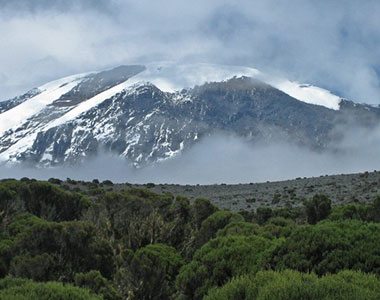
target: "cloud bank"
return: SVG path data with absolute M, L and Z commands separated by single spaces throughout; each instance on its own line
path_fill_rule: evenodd
M 266 72 L 326 88 L 352 100 L 376 104 L 380 104 L 380 61 L 380 2 L 375 0 L 361 1 L 343 1 L 338 0 L 324 1 L 301 0 L 289 1 L 261 0 L 256 1 L 240 0 L 234 2 L 221 0 L 200 1 L 162 0 L 158 1 L 106 0 L 59 0 L 55 1 L 41 0 L 0 0 L 0 99 L 4 100 L 45 82 L 69 74 L 95 70 L 122 64 L 169 60 L 184 62 L 204 62 L 251 66 Z
M 80 180 L 91 180 L 95 178 L 102 180 L 109 179 L 115 182 L 148 183 L 146 182 L 164 183 L 195 184 L 238 183 L 260 182 L 281 180 L 317 176 L 328 174 L 352 173 L 380 169 L 380 158 L 378 154 L 380 143 L 380 130 L 370 131 L 365 129 L 353 128 L 338 145 L 335 150 L 321 153 L 280 141 L 268 144 L 257 143 L 253 144 L 237 137 L 218 134 L 205 139 L 186 152 L 172 159 L 143 168 L 139 169 L 132 168 L 124 159 L 107 154 L 100 155 L 78 167 L 66 167 L 46 169 L 31 169 L 19 167 L 5 168 L 0 168 L 0 178 L 16 178 L 27 177 L 45 179 L 52 177 L 64 179 L 69 178 Z

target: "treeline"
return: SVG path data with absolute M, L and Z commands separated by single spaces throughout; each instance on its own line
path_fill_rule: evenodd
M 96 181 L 91 183 L 88 190 L 64 186 L 58 179 L 47 182 L 24 179 L 20 181 L 6 180 L 0 182 L 0 285 L 0 299 L 204 299 L 380 299 L 380 198 L 373 199 L 372 203 L 332 206 L 330 199 L 323 195 L 314 196 L 299 207 L 274 209 L 262 207 L 253 212 L 245 211 L 238 213 L 219 209 L 205 199 L 198 199 L 192 202 L 183 197 L 174 197 L 170 194 L 158 195 L 144 189 L 129 188 L 115 192 L 108 191 L 112 182 L 100 183 Z

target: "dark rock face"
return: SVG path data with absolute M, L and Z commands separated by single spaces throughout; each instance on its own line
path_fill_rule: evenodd
M 121 66 L 116 68 L 91 75 L 87 76 L 84 80 L 73 89 L 69 92 L 63 95 L 57 100 L 52 105 L 59 106 L 73 106 L 78 104 L 81 102 L 91 98 L 98 94 L 123 82 L 132 77 L 145 70 L 145 67 L 140 65 L 130 65 L 128 66 Z
M 0 114 L 15 107 L 20 104 L 35 96 L 41 92 L 37 89 L 33 89 L 31 90 L 25 94 L 14 98 L 9 100 L 0 102 Z
M 167 93 L 148 83 L 137 84 L 117 94 L 84 112 L 76 118 L 57 126 L 35 132 L 36 135 L 29 147 L 11 158 L 16 161 L 45 166 L 77 163 L 102 151 L 110 151 L 127 159 L 137 166 L 143 165 L 169 158 L 191 147 L 203 137 L 219 132 L 224 132 L 242 137 L 249 141 L 277 141 L 281 139 L 320 151 L 329 147 L 337 137 L 333 130 L 337 124 L 344 126 L 355 117 L 355 121 L 366 126 L 376 126 L 380 117 L 380 109 L 344 101 L 339 112 L 321 106 L 304 103 L 262 82 L 245 77 L 240 77 L 221 82 L 214 82 L 173 93 Z M 18 132 L 19 136 L 26 136 L 29 131 L 58 117 L 86 99 L 122 82 L 143 70 L 143 66 L 133 66 L 128 68 L 117 69 L 113 72 L 107 71 L 90 76 L 68 93 L 38 114 L 25 122 Z M 0 150 L 4 151 L 14 144 L 14 138 L 18 134 L 12 131 L 7 133 L 0 138 Z

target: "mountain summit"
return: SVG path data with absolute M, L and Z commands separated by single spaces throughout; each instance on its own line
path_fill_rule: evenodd
M 0 102 L 0 161 L 4 163 L 25 163 L 35 166 L 52 166 L 66 164 L 75 164 L 102 151 L 109 151 L 127 159 L 137 167 L 170 158 L 191 147 L 201 139 L 216 132 L 224 132 L 242 137 L 252 142 L 260 140 L 267 141 L 282 139 L 321 151 L 333 146 L 338 138 L 335 129 L 337 125 L 344 126 L 353 120 L 365 126 L 373 126 L 379 122 L 380 109 L 367 105 L 361 105 L 342 99 L 326 90 L 317 87 L 268 76 L 253 68 L 204 64 L 180 65 L 172 63 L 153 63 L 146 65 L 129 65 L 99 72 L 74 75 L 48 83 L 11 100 Z

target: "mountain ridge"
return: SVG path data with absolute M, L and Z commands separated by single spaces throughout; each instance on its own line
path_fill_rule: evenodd
M 138 167 L 170 158 L 190 148 L 200 139 L 217 131 L 224 131 L 253 140 L 274 140 L 280 136 L 316 150 L 327 149 L 334 139 L 334 127 L 338 124 L 346 124 L 352 119 L 366 126 L 376 126 L 380 117 L 380 109 L 366 105 L 356 104 L 340 98 L 336 108 L 338 97 L 325 90 L 308 85 L 299 85 L 296 94 L 313 94 L 313 98 L 321 97 L 321 104 L 330 99 L 331 105 L 326 106 L 311 104 L 296 98 L 273 86 L 290 85 L 288 80 L 270 79 L 256 69 L 209 65 L 205 64 L 185 66 L 151 64 L 146 66 L 142 65 L 121 66 L 110 70 L 74 75 L 47 84 L 15 99 L 0 103 L 0 161 L 7 163 L 25 163 L 36 166 L 50 166 L 79 163 L 105 149 L 125 158 Z

